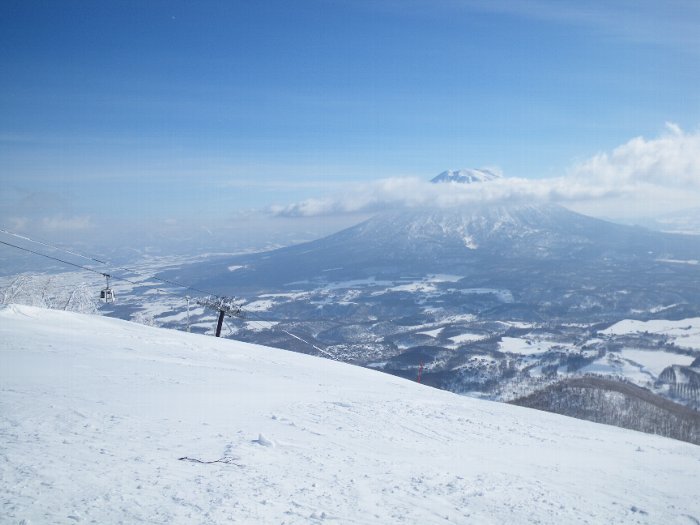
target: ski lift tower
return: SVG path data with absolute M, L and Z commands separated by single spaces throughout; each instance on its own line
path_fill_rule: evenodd
M 217 324 L 216 333 L 216 337 L 220 337 L 224 316 L 235 317 L 243 317 L 241 307 L 235 304 L 235 298 L 223 296 L 221 297 L 214 297 L 210 296 L 203 299 L 200 299 L 195 302 L 201 306 L 218 311 L 219 314 Z

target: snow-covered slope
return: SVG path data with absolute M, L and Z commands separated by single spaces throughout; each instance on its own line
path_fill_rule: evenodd
M 700 448 L 686 443 L 507 405 L 465 398 L 362 368 L 264 347 L 142 326 L 111 319 L 13 305 L 0 310 L 0 522 L 5 523 L 474 523 L 697 523 L 700 518 L 697 481 L 700 477 Z
M 489 205 L 458 209 L 399 211 L 383 213 L 333 236 L 349 244 L 397 252 L 419 254 L 430 248 L 462 257 L 473 255 L 469 252 L 478 249 L 483 252 L 524 256 L 535 258 L 552 255 L 558 256 L 560 251 L 576 249 L 594 244 L 604 229 L 617 229 L 616 225 L 574 213 L 560 206 L 548 205 L 520 205 L 505 206 Z

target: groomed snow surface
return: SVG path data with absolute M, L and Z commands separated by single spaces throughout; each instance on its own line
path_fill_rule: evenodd
M 118 320 L 13 305 L 0 310 L 0 523 L 174 523 L 189 524 L 254 523 L 423 524 L 456 523 L 624 523 L 695 524 L 700 520 L 700 446 L 493 402 L 465 398 L 373 371 L 318 358 L 227 340 L 148 327 Z

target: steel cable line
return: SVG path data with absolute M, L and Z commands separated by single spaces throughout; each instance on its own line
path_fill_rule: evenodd
M 123 271 L 143 275 L 144 273 L 140 271 L 124 267 L 120 267 L 109 261 L 105 261 L 92 256 L 83 254 L 53 245 L 47 242 L 30 238 L 30 237 L 15 233 L 0 227 L 0 232 L 13 236 L 17 238 L 31 242 L 76 256 Z M 148 277 L 161 282 L 185 289 L 208 295 L 218 296 L 217 294 L 191 286 L 155 276 L 149 275 Z
M 56 257 L 38 252 L 34 250 L 4 241 L 0 240 L 0 243 L 36 255 L 65 264 L 84 270 L 106 277 L 108 276 L 113 279 L 123 281 L 131 284 L 137 286 L 141 284 L 126 278 L 105 273 L 98 270 L 69 261 Z M 16 235 L 17 237 L 59 250 L 78 255 L 84 258 L 97 261 L 97 259 L 72 252 L 41 242 L 32 240 L 27 237 Z M 155 290 L 169 295 L 182 296 L 175 292 L 162 289 L 163 288 L 155 288 Z M 211 296 L 220 297 L 219 295 L 208 292 L 202 292 Z M 267 321 L 249 311 L 245 311 L 251 315 Z M 134 270 L 122 269 L 137 274 L 141 273 Z M 243 310 L 241 306 L 236 305 L 237 308 Z M 155 276 L 149 276 L 147 277 L 157 279 Z M 5 230 L 0 230 L 5 233 L 9 233 Z M 103 264 L 109 264 L 105 262 L 99 261 Z M 184 289 L 184 286 L 178 286 Z
M 116 276 L 56 257 L 41 253 L 33 250 L 0 240 L 0 243 L 29 253 L 65 264 L 100 275 L 131 284 L 138 287 L 141 284 L 123 277 Z M 31 242 L 60 251 L 102 264 L 139 275 L 143 275 L 143 273 L 132 269 L 124 268 L 113 265 L 105 261 L 55 246 L 45 242 L 32 239 L 28 237 L 0 228 L 0 232 Z M 282 328 L 278 328 L 278 330 L 295 339 L 309 346 L 330 358 L 336 359 L 331 353 L 304 339 Z M 250 319 L 250 322 L 257 324 L 261 328 L 267 328 L 263 323 L 269 323 L 270 321 L 252 311 L 245 308 L 241 305 L 235 305 L 238 310 L 246 314 L 247 317 L 253 317 L 259 320 Z M 200 289 L 164 279 L 149 275 L 148 277 L 181 288 L 195 291 L 219 298 L 219 295 Z M 170 295 L 181 297 L 181 295 L 174 292 L 158 288 L 154 290 Z
M 106 277 L 117 280 L 126 282 L 136 286 L 141 284 L 123 277 L 121 277 L 106 273 L 81 265 L 52 256 L 38 252 L 33 250 L 0 240 L 0 244 L 3 244 L 12 247 L 43 257 L 94 273 Z M 171 292 L 158 288 L 154 289 L 167 294 L 178 295 Z

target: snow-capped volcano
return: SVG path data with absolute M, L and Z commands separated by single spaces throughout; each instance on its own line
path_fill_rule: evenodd
M 692 266 L 678 264 L 659 268 L 660 260 L 700 260 L 700 238 L 667 234 L 608 222 L 579 214 L 557 205 L 511 204 L 507 205 L 490 203 L 449 207 L 389 210 L 352 227 L 321 239 L 268 252 L 251 254 L 176 270 L 163 276 L 231 294 L 253 294 L 368 279 L 387 280 L 435 274 L 459 275 L 461 286 L 469 289 L 476 286 L 508 290 L 530 312 L 547 307 L 546 315 L 578 316 L 575 302 L 586 300 L 592 305 L 605 300 L 611 309 L 644 309 L 650 304 L 696 304 L 700 291 Z M 498 176 L 483 169 L 439 174 L 438 180 L 495 180 Z
M 447 170 L 434 177 L 430 182 L 437 183 L 460 183 L 465 184 L 492 181 L 493 180 L 502 179 L 501 175 L 487 169 L 462 169 L 458 170 Z
M 480 249 L 486 252 L 499 252 L 505 250 L 512 255 L 541 256 L 541 249 L 547 247 L 554 248 L 560 244 L 583 243 L 588 244 L 592 242 L 598 228 L 607 223 L 574 213 L 556 205 L 521 205 L 515 206 L 489 205 L 464 208 L 405 210 L 380 214 L 355 227 L 345 231 L 345 235 L 350 235 L 355 239 L 361 238 L 368 246 L 375 244 L 416 253 L 425 250 L 427 242 L 433 249 L 468 250 Z M 608 223 L 611 228 L 616 226 Z
M 446 273 L 465 276 L 477 273 L 492 280 L 500 270 L 512 276 L 520 275 L 523 268 L 535 265 L 538 273 L 547 265 L 556 265 L 559 272 L 569 271 L 591 277 L 605 266 L 606 279 L 613 265 L 618 273 L 630 270 L 622 265 L 629 261 L 647 261 L 650 270 L 657 258 L 696 259 L 700 257 L 700 241 L 612 223 L 581 215 L 556 205 L 484 205 L 458 208 L 388 211 L 350 228 L 321 239 L 269 252 L 246 255 L 224 261 L 218 267 L 212 262 L 205 268 L 197 266 L 168 276 L 198 282 L 203 286 L 226 287 L 239 293 L 248 289 L 275 287 L 293 282 L 335 279 L 359 279 L 413 274 Z M 241 266 L 240 270 L 233 273 L 227 269 L 232 265 Z M 528 279 L 536 278 L 531 269 Z

